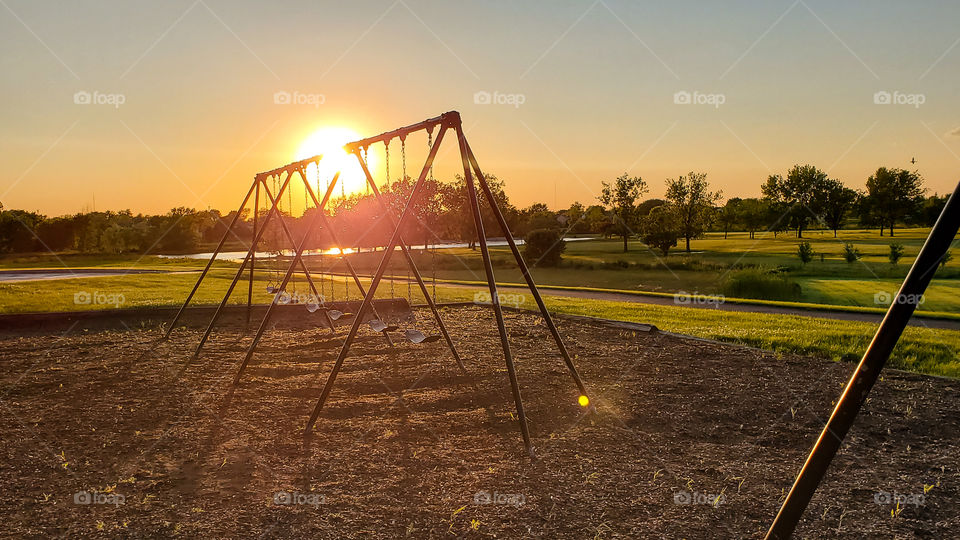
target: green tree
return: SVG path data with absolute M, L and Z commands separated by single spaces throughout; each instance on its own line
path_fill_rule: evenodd
M 710 192 L 706 173 L 689 172 L 686 177 L 680 176 L 676 179 L 667 179 L 666 199 L 673 205 L 679 219 L 681 234 L 685 241 L 685 249 L 689 254 L 691 239 L 701 237 L 709 224 L 714 205 L 721 196 L 720 192 Z
M 636 226 L 638 217 L 637 206 L 638 199 L 648 191 L 647 183 L 639 177 L 630 177 L 625 173 L 617 178 L 613 184 L 602 182 L 602 193 L 598 198 L 602 204 L 610 208 L 617 233 L 623 239 L 623 251 L 628 252 L 628 240 Z
M 814 206 L 819 212 L 823 220 L 833 231 L 836 239 L 839 228 L 843 226 L 846 216 L 856 205 L 859 195 L 856 191 L 843 185 L 839 180 L 831 179 L 824 179 L 817 188 L 817 194 L 814 199 Z
M 786 178 L 780 175 L 771 175 L 761 188 L 764 196 L 773 202 L 783 204 L 786 212 L 797 232 L 797 237 L 802 239 L 802 234 L 810 217 L 816 215 L 815 202 L 817 191 L 827 180 L 827 174 L 812 165 L 796 165 L 788 171 Z
M 880 227 L 881 237 L 885 227 L 889 228 L 890 236 L 894 236 L 894 226 L 896 222 L 915 212 L 922 202 L 922 197 L 925 190 L 922 186 L 922 179 L 918 173 L 899 169 L 889 169 L 882 167 L 868 178 L 866 185 L 867 189 L 867 209 L 872 215 Z
M 645 244 L 659 250 L 666 257 L 670 248 L 676 246 L 682 235 L 680 215 L 672 204 L 667 204 L 656 207 L 646 216 L 640 222 L 641 238 Z

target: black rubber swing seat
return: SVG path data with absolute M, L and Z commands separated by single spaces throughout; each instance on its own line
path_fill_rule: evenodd
M 415 344 L 428 343 L 434 342 L 440 339 L 442 337 L 439 335 L 435 335 L 427 336 L 418 330 L 412 329 L 407 329 L 405 332 L 405 336 L 407 340 Z

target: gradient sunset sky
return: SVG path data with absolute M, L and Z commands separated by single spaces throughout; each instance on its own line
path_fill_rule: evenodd
M 917 169 L 932 192 L 952 191 L 960 175 L 960 2 L 920 2 L 791 0 L 745 2 L 502 1 L 258 2 L 217 0 L 153 2 L 0 0 L 0 203 L 56 216 L 95 208 L 156 213 L 178 206 L 233 210 L 256 172 L 291 162 L 309 134 L 325 127 L 340 127 L 368 136 L 451 110 L 461 111 L 468 137 L 485 170 L 505 179 L 511 200 L 520 207 L 542 201 L 553 207 L 595 202 L 601 183 L 625 172 L 647 179 L 653 196 L 662 195 L 664 178 L 701 170 L 727 196 L 757 196 L 763 179 L 796 163 L 813 163 L 855 189 L 879 166 Z M 460 166 L 452 144 L 435 173 L 449 179 Z M 423 158 L 425 139 L 411 140 L 410 170 Z M 276 103 L 277 92 L 286 92 L 314 103 Z M 77 103 L 77 92 L 121 103 Z M 392 148 L 392 172 L 399 171 L 398 148 Z M 485 104 L 485 91 L 505 102 Z

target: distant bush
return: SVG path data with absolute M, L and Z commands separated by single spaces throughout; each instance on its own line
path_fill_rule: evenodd
M 855 262 L 861 258 L 861 253 L 852 243 L 846 242 L 843 245 L 843 250 L 842 254 L 846 262 L 851 263 Z
M 803 241 L 798 244 L 797 254 L 801 261 L 804 265 L 812 261 L 814 256 L 814 251 L 810 242 L 808 241 Z
M 895 242 L 890 244 L 888 258 L 891 264 L 896 265 L 901 258 L 904 254 L 904 246 L 899 243 Z
M 799 300 L 803 294 L 800 285 L 782 273 L 776 273 L 761 269 L 754 268 L 741 270 L 729 274 L 722 287 L 723 294 L 729 297 L 750 298 L 768 300 L 783 300 L 788 301 Z
M 560 234 L 557 230 L 551 229 L 537 229 L 528 233 L 525 239 L 524 258 L 531 264 L 538 266 L 555 266 L 559 265 L 562 259 L 562 255 L 566 248 L 566 242 L 562 239 Z

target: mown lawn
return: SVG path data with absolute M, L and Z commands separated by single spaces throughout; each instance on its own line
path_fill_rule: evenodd
M 544 297 L 548 307 L 556 312 L 624 320 L 655 325 L 667 331 L 757 347 L 783 353 L 814 355 L 836 359 L 859 359 L 873 335 L 876 324 L 796 316 L 750 313 L 573 298 L 549 294 Z M 0 311 L 7 313 L 169 305 L 180 305 L 198 277 L 195 273 L 153 274 L 0 284 Z M 928 374 L 960 377 L 960 331 L 908 327 L 891 360 L 890 366 Z M 212 304 L 219 301 L 234 273 L 219 269 L 213 271 L 196 297 L 196 303 Z M 442 301 L 473 301 L 478 290 L 438 286 L 438 299 Z M 91 298 L 124 299 L 120 305 L 74 303 L 77 293 L 89 293 Z M 265 291 L 268 279 L 262 276 L 254 286 L 254 302 L 268 302 L 272 298 Z M 522 290 L 506 288 L 503 294 L 518 294 L 523 308 L 534 308 L 533 299 Z M 246 283 L 242 283 L 231 300 L 238 303 L 246 301 Z M 336 299 L 344 299 L 344 284 L 342 278 L 336 278 Z M 406 285 L 397 283 L 394 292 L 399 296 L 406 296 Z M 382 297 L 390 296 L 390 287 L 385 283 L 377 294 Z M 331 282 L 327 281 L 322 285 L 329 299 Z M 358 299 L 358 291 L 351 286 L 351 298 Z M 297 291 L 306 292 L 306 286 L 301 281 Z M 415 291 L 414 302 L 420 302 Z

